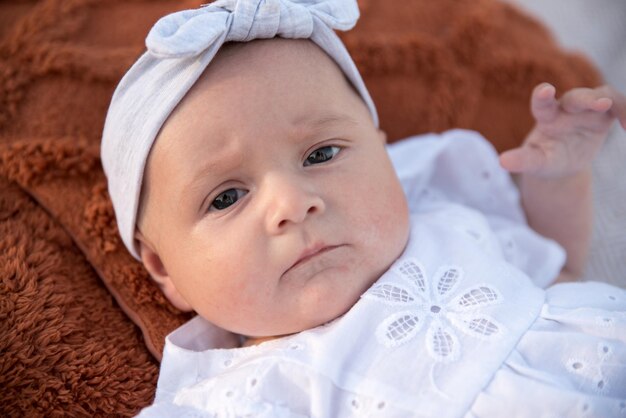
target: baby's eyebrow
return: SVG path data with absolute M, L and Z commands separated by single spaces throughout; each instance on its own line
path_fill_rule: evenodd
M 358 123 L 355 119 L 348 115 L 344 114 L 339 114 L 334 113 L 330 114 L 326 114 L 318 117 L 305 117 L 294 120 L 294 126 L 304 126 L 310 129 L 316 130 L 321 129 L 330 125 L 342 123 L 347 123 L 357 125 Z
M 199 171 L 198 170 L 192 180 L 183 187 L 183 192 L 180 196 L 179 205 L 183 205 L 185 200 L 191 196 L 195 197 L 197 193 L 203 190 L 206 183 L 202 180 L 206 178 L 209 173 L 216 173 L 216 171 L 222 172 L 228 169 L 218 161 L 214 160 L 204 165 Z M 206 200 L 209 195 L 203 192 L 204 197 L 200 203 L 197 211 L 201 211 L 204 205 Z
M 198 187 L 203 187 L 204 182 L 202 180 L 206 178 L 209 173 L 215 175 L 232 169 L 237 166 L 241 165 L 243 156 L 238 150 L 234 152 L 230 152 L 224 155 L 220 155 L 220 158 L 213 158 L 196 171 L 193 177 L 182 189 L 184 192 L 181 196 L 181 198 L 188 195 L 189 193 L 193 193 Z

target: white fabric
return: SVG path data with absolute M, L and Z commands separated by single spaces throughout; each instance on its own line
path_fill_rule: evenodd
M 134 239 L 135 225 L 145 164 L 153 143 L 164 122 L 200 76 L 224 43 L 230 41 L 246 42 L 255 39 L 279 37 L 310 39 L 326 52 L 338 65 L 363 99 L 371 114 L 375 125 L 379 125 L 376 109 L 357 69 L 345 47 L 333 30 L 348 30 L 354 26 L 359 16 L 356 0 L 219 0 L 198 9 L 180 11 L 164 17 L 155 24 L 146 39 L 147 50 L 130 69 L 117 86 L 108 111 L 102 137 L 101 158 L 121 237 L 124 243 L 133 256 L 139 259 Z
M 198 316 L 167 337 L 154 406 L 143 410 L 140 416 L 217 417 L 455 417 L 622 416 L 626 411 L 626 291 L 600 283 L 559 284 L 545 291 L 531 282 L 546 285 L 557 275 L 564 261 L 563 250 L 553 242 L 540 237 L 525 226 L 515 187 L 497 164 L 497 156 L 491 145 L 474 133 L 459 130 L 419 137 L 390 146 L 390 153 L 411 205 L 411 235 L 405 252 L 344 316 L 317 328 L 255 346 L 220 350 L 211 340 L 212 326 Z

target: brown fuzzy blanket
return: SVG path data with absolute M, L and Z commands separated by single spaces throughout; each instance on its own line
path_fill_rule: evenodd
M 170 307 L 149 280 L 147 273 L 125 250 L 119 239 L 99 159 L 99 141 L 107 106 L 116 83 L 143 48 L 143 39 L 158 17 L 174 10 L 197 6 L 199 2 L 164 0 L 27 0 L 0 3 L 0 385 L 0 416 L 130 416 L 152 401 L 164 336 L 190 317 Z M 359 0 L 363 17 L 355 30 L 343 36 L 379 108 L 382 127 L 393 141 L 412 134 L 458 127 L 477 129 L 492 140 L 500 151 L 521 142 L 531 123 L 527 102 L 533 84 L 548 80 L 561 89 L 599 84 L 597 73 L 583 58 L 562 53 L 539 24 L 495 0 L 412 0 L 400 3 L 383 0 Z

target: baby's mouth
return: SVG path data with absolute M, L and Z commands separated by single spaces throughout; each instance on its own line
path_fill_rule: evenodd
M 296 262 L 289 267 L 282 275 L 285 276 L 291 273 L 301 269 L 314 262 L 322 260 L 326 254 L 334 252 L 337 248 L 343 247 L 343 245 L 331 245 L 319 244 L 309 248 L 302 252 L 302 253 Z M 321 269 L 325 266 L 320 266 Z
M 304 252 L 299 259 L 291 268 L 295 267 L 300 264 L 306 262 L 314 257 L 338 247 L 339 246 L 334 246 L 328 245 L 330 246 L 321 246 L 318 248 L 315 247 Z

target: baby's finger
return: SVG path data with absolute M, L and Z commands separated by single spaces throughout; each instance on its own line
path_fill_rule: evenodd
M 508 171 L 512 173 L 535 172 L 539 171 L 546 164 L 546 154 L 539 148 L 526 145 L 521 147 L 509 150 L 502 153 L 499 158 L 501 166 Z
M 623 94 L 609 87 L 607 93 L 612 101 L 612 105 L 610 109 L 610 114 L 618 119 L 622 127 L 626 130 L 626 96 Z
M 555 87 L 548 83 L 542 83 L 537 86 L 534 89 L 531 96 L 531 113 L 538 122 L 547 122 L 553 120 L 556 116 L 558 114 L 559 104 L 555 97 L 556 91 Z
M 613 101 L 608 93 L 608 90 L 603 87 L 595 89 L 585 88 L 576 88 L 566 92 L 560 100 L 561 105 L 566 112 L 573 113 L 578 113 L 588 111 L 605 112 L 610 109 L 613 104 Z

